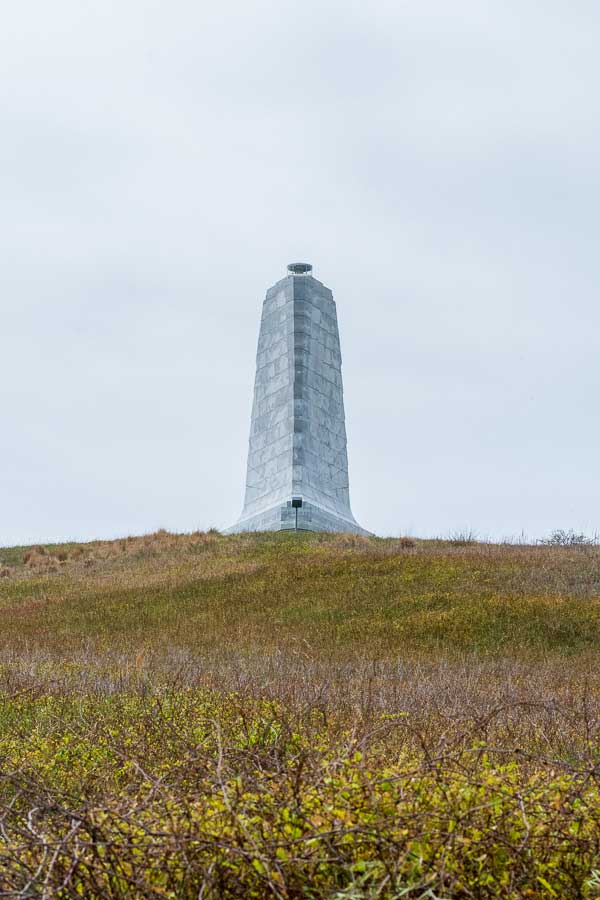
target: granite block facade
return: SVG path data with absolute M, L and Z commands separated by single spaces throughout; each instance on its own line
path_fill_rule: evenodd
M 287 530 L 296 526 L 296 510 L 291 507 L 291 496 L 301 497 L 303 502 L 298 512 L 298 529 L 368 534 L 355 521 L 350 508 L 347 450 L 341 369 L 341 356 L 336 308 L 332 292 L 311 275 L 312 268 L 306 264 L 292 264 L 288 269 L 289 274 L 268 290 L 263 305 L 256 360 L 256 372 L 249 444 L 244 508 L 239 521 L 227 531 Z

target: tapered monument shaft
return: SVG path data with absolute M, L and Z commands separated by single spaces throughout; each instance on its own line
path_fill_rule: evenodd
M 335 302 L 331 291 L 312 276 L 312 266 L 302 263 L 288 265 L 288 274 L 267 291 L 263 306 L 257 354 L 256 373 L 249 445 L 245 500 L 242 516 L 228 532 L 294 529 L 368 534 L 355 521 L 350 508 L 347 450 L 341 370 L 341 355 Z

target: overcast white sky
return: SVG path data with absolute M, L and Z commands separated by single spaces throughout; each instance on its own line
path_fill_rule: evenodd
M 227 526 L 241 511 L 257 335 L 263 294 L 293 259 L 307 259 L 336 296 L 342 339 L 352 502 L 357 521 L 379 534 L 443 535 L 469 527 L 488 537 L 546 534 L 555 527 L 600 531 L 599 445 L 600 216 L 600 6 L 596 0 L 376 0 L 370 3 L 341 0 L 223 0 L 208 5 L 197 0 L 22 0 L 5 8 L 0 37 L 0 324 L 0 544 Z

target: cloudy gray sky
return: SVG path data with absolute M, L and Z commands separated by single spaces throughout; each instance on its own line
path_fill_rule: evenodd
M 488 537 L 544 534 L 556 527 L 600 531 L 599 296 L 600 129 L 598 111 L 600 6 L 593 0 L 375 0 L 370 4 L 337 0 L 223 0 L 209 5 L 195 0 L 23 0 L 6 7 L 0 38 L 0 304 L 0 544 L 227 526 L 241 510 L 257 332 L 263 293 L 293 259 L 307 259 L 336 296 L 341 330 L 353 508 L 360 523 L 381 534 L 443 535 L 469 527 Z

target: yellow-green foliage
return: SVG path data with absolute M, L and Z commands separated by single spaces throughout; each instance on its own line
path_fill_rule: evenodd
M 598 897 L 593 871 L 600 866 L 600 792 L 593 761 L 576 766 L 504 757 L 476 740 L 428 757 L 405 741 L 406 716 L 383 716 L 368 735 L 351 730 L 314 709 L 293 716 L 277 702 L 188 690 L 147 698 L 129 694 L 110 698 L 17 698 L 3 702 L 0 747 L 3 763 L 0 785 L 4 842 L 0 852 L 0 884 L 12 896 L 46 896 L 69 897 L 349 897 Z
M 513 547 L 315 535 L 158 535 L 120 541 L 0 550 L 0 896 L 31 898 L 124 898 L 264 898 L 328 900 L 580 898 L 600 897 L 600 673 L 600 551 L 596 548 Z

